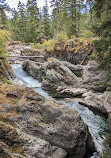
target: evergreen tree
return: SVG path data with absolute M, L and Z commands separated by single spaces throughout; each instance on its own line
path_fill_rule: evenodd
M 60 1 L 58 0 L 52 0 L 51 3 L 51 7 L 53 7 L 52 17 L 53 19 L 53 24 L 54 34 L 54 38 L 56 38 L 59 31 L 59 25 L 60 17 L 59 19 L 60 7 Z
M 52 17 L 53 15 L 53 21 L 55 32 L 56 35 L 57 33 L 62 31 L 66 32 L 69 37 L 71 38 L 71 36 L 78 36 L 81 30 L 80 31 L 81 27 L 81 17 L 83 17 L 83 11 L 85 7 L 84 0 L 62 0 L 60 1 L 56 0 L 52 0 L 51 3 L 53 8 L 53 12 Z
M 27 23 L 26 12 L 24 3 L 21 3 L 19 0 L 18 5 L 18 9 L 17 7 L 18 11 L 18 20 L 19 34 L 19 39 L 24 42 L 26 42 L 27 38 L 27 33 L 26 35 L 27 29 Z
M 26 8 L 27 6 L 27 11 L 28 25 L 27 36 L 28 34 L 27 38 L 28 42 L 38 42 L 38 38 L 39 30 L 38 31 L 39 23 L 39 18 L 40 14 L 39 13 L 39 9 L 38 9 L 36 0 L 28 0 L 27 4 Z
M 89 9 L 90 17 L 89 24 L 92 25 L 93 23 L 93 10 L 94 4 L 94 0 L 86 0 L 86 5 L 88 9 L 89 7 L 88 11 Z
M 99 0 L 95 0 L 95 4 L 94 8 L 95 8 L 96 17 L 98 18 L 99 22 L 97 20 L 97 22 L 93 28 L 97 36 L 99 36 L 99 40 L 97 40 L 93 43 L 95 43 L 95 48 L 97 53 L 98 61 L 99 61 L 102 68 L 105 69 L 108 74 L 107 75 L 107 81 L 110 80 L 111 82 L 111 5 L 110 0 L 101 0 L 101 3 L 98 2 L 100 2 Z
M 77 7 L 76 9 L 77 4 L 76 0 L 71 0 L 70 2 L 71 16 L 72 21 L 71 30 L 71 34 L 77 36 L 77 21 L 76 17 L 77 13 Z
M 5 12 L 8 7 L 7 2 L 6 4 L 6 0 L 0 0 L 0 29 L 4 29 L 9 30 L 10 26 L 9 25 L 9 21 L 8 20 Z
M 43 12 L 42 10 L 43 14 L 43 20 L 44 30 L 45 36 L 47 40 L 51 38 L 52 37 L 51 30 L 51 24 L 50 17 L 48 13 L 48 7 L 47 0 L 46 1 L 45 7 L 44 5 L 43 8 Z
M 20 34 L 19 36 L 20 32 L 19 28 L 20 30 L 19 25 L 19 21 L 18 12 L 14 9 L 12 9 L 12 17 L 10 21 L 11 25 L 11 32 L 13 40 L 20 40 Z
M 39 19 L 38 32 L 37 40 L 39 43 L 43 43 L 46 38 L 45 33 L 44 24 L 42 14 L 41 8 L 39 11 Z

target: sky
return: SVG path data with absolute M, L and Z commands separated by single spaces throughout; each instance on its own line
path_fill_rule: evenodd
M 11 8 L 16 8 L 17 10 L 17 7 L 19 0 L 10 0 L 6 0 L 8 4 L 10 7 Z M 45 0 L 37 0 L 37 4 L 39 8 L 42 8 L 45 4 Z M 49 14 L 51 14 L 52 9 L 50 7 L 50 0 L 47 0 L 49 8 Z M 25 4 L 26 4 L 28 0 L 20 0 L 22 2 Z M 7 15 L 9 18 L 11 16 L 9 12 Z
M 19 0 L 11 0 L 7 0 L 7 2 L 11 8 L 17 8 L 17 7 Z M 38 7 L 41 8 L 42 8 L 45 3 L 45 0 L 37 0 Z M 20 0 L 22 2 L 26 4 L 27 0 Z M 50 6 L 50 2 L 49 1 L 51 0 L 48 0 L 48 6 Z

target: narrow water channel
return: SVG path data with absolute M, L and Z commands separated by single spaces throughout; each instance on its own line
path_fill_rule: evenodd
M 93 138 L 96 148 L 98 152 L 99 153 L 94 153 L 94 155 L 90 158 L 98 158 L 101 157 L 97 154 L 100 153 L 101 153 L 104 148 L 104 143 L 105 138 L 109 131 L 107 126 L 106 119 L 102 116 L 93 112 L 86 107 L 85 107 L 77 102 L 71 101 L 67 101 L 67 105 L 72 108 L 75 108 L 78 112 L 84 121 L 88 126 L 90 132 Z M 46 98 L 52 98 L 51 95 L 50 95 L 41 88 L 41 83 L 37 80 L 30 76 L 30 74 L 23 70 L 21 65 L 14 64 L 13 63 L 12 68 L 18 79 L 22 81 L 27 87 L 32 87 L 35 91 L 39 93 Z

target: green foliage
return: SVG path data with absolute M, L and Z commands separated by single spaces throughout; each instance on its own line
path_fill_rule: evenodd
M 111 158 L 111 153 L 110 149 L 105 149 L 101 155 L 101 158 Z
M 56 0 L 52 0 L 51 3 L 52 7 L 53 7 L 51 16 L 49 13 L 47 1 L 48 0 L 44 0 L 46 1 L 45 7 L 44 5 L 42 10 L 37 7 L 37 0 L 28 0 L 26 7 L 23 3 L 19 2 L 18 5 L 18 10 L 12 9 L 12 17 L 10 21 L 11 23 L 12 37 L 14 40 L 18 40 L 24 42 L 38 43 L 42 44 L 45 40 L 53 39 L 53 38 L 58 40 L 59 41 L 66 40 L 72 36 L 82 37 L 85 38 L 92 37 L 92 34 L 90 30 L 89 32 L 93 19 L 93 9 L 92 11 L 93 4 L 93 0 L 87 0 L 85 6 L 84 0 L 73 0 L 75 1 L 69 0 L 68 1 L 62 0 L 63 1 Z M 87 31 L 84 30 L 89 30 Z
M 111 158 L 111 151 L 110 147 L 111 143 L 111 134 L 108 134 L 104 143 L 105 148 L 102 153 L 101 156 L 101 158 Z
M 79 37 L 86 39 L 88 39 L 95 36 L 94 35 L 91 31 L 92 30 L 85 30 L 84 33 L 80 34 Z
M 51 21 L 50 17 L 48 13 L 48 7 L 47 0 L 46 1 L 45 7 L 44 5 L 43 8 L 42 12 L 43 16 L 43 20 L 44 30 L 45 37 L 48 41 L 51 37 L 52 39 L 51 25 Z
M 57 34 L 57 41 L 59 42 L 63 41 L 68 40 L 68 37 L 66 33 L 65 32 L 61 32 Z
M 75 71 L 74 73 L 77 77 L 82 78 L 83 74 L 83 72 L 81 71 Z
M 32 49 L 36 49 L 36 45 L 33 43 L 31 43 L 31 47 Z
M 107 81 L 111 80 L 111 5 L 110 0 L 103 1 L 103 0 L 101 1 L 103 2 L 99 4 L 99 1 L 97 0 L 95 0 L 95 11 L 98 18 L 100 21 L 98 26 L 97 23 L 93 27 L 94 32 L 98 37 L 99 35 L 99 39 L 94 41 L 93 43 L 95 44 L 95 50 L 97 55 L 98 61 L 100 64 L 101 68 L 105 70 L 107 73 L 106 78 L 107 78 L 105 82 L 109 82 Z
M 0 29 L 4 29 L 2 30 L 6 29 L 4 30 L 10 30 L 10 24 L 5 12 L 8 8 L 8 6 L 6 2 L 6 0 L 1 0 L 0 3 Z
M 68 40 L 67 34 L 63 32 L 59 32 L 61 33 L 57 34 L 57 36 L 56 40 L 54 39 L 45 40 L 42 44 L 38 43 L 36 45 L 32 44 L 32 48 L 33 48 L 36 49 L 34 48 L 43 49 L 50 48 L 54 48 L 55 44 L 58 42 L 64 41 Z
M 48 40 L 47 42 L 47 40 L 43 41 L 45 42 L 41 44 L 39 43 L 36 44 L 36 48 L 40 49 L 53 48 L 54 48 L 54 47 L 57 42 L 56 40 L 52 39 Z
M 96 60 L 96 56 L 94 55 L 89 55 L 88 58 L 90 60 Z
M 5 78 L 3 78 L 3 82 L 8 84 L 12 84 L 13 83 L 9 80 Z
M 2 30 L 0 30 L 0 56 L 4 57 L 5 56 L 6 46 L 7 41 L 9 37 L 9 32 Z

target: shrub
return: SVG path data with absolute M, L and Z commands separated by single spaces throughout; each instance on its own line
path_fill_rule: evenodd
M 80 34 L 80 37 L 86 39 L 88 39 L 94 37 L 94 35 L 90 30 L 86 30 L 85 33 Z
M 34 48 L 43 49 L 50 48 L 54 48 L 55 44 L 58 42 L 64 41 L 68 40 L 68 37 L 66 33 L 62 32 L 60 32 L 57 36 L 56 41 L 55 39 L 51 39 L 47 41 L 48 40 L 43 41 L 45 42 L 41 44 L 39 43 L 36 44 L 36 45 L 32 43 L 31 46 L 32 44 L 32 48 L 36 49 Z
M 12 84 L 13 83 L 9 80 L 5 78 L 4 77 L 3 82 L 8 84 Z
M 7 31 L 1 30 L 0 31 L 0 56 L 5 56 L 6 46 L 7 41 L 9 37 L 9 33 Z
M 62 32 L 60 32 L 59 34 L 58 32 L 57 39 L 58 43 L 59 42 L 68 40 L 68 37 L 66 33 Z
M 48 40 L 43 41 L 45 42 L 41 44 L 39 43 L 36 44 L 36 48 L 40 49 L 53 48 L 54 48 L 55 44 L 57 41 L 53 39 L 49 39 L 51 40 L 46 41 Z
M 36 49 L 36 45 L 33 43 L 31 43 L 31 47 L 34 49 Z

